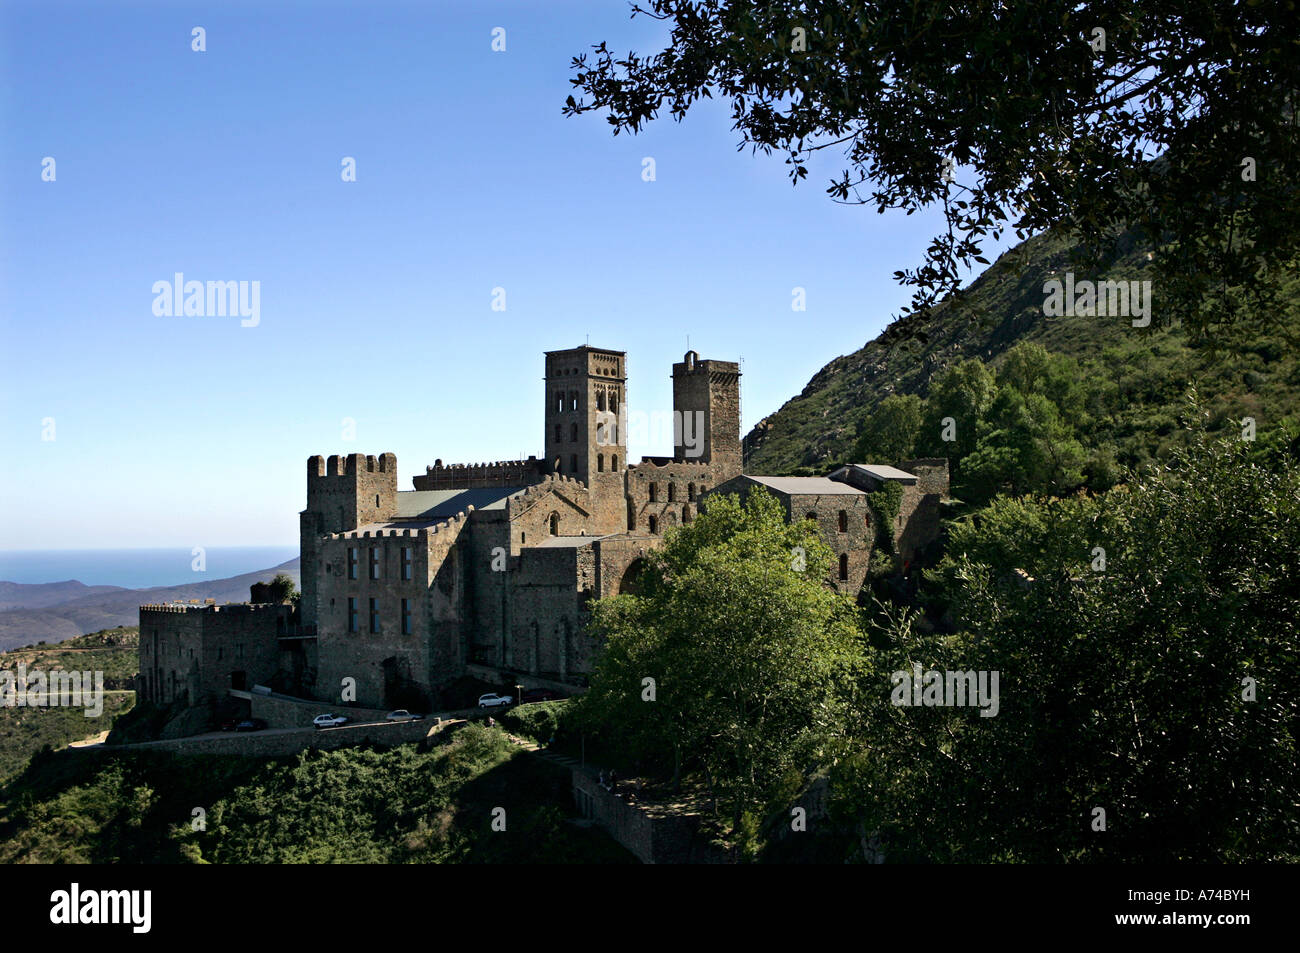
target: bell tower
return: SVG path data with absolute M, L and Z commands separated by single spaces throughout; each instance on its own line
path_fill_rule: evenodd
M 600 473 L 622 472 L 627 466 L 626 441 L 626 352 L 583 346 L 567 350 L 546 352 L 545 471 L 578 479 L 592 487 Z

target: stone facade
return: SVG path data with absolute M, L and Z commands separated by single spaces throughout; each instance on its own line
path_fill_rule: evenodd
M 307 504 L 300 515 L 302 597 L 295 619 L 289 607 L 141 608 L 141 669 L 152 697 L 167 702 L 185 692 L 194 704 L 234 687 L 286 682 L 326 704 L 430 710 L 443 705 L 442 690 L 467 674 L 505 684 L 582 686 L 600 648 L 588 632 L 590 601 L 629 590 L 641 560 L 671 528 L 691 522 L 709 493 L 766 485 L 785 502 L 788 519 L 814 518 L 841 561 L 830 583 L 849 593 L 862 586 L 874 534 L 868 492 L 845 480 L 742 477 L 738 364 L 687 355 L 673 366 L 675 437 L 672 457 L 646 457 L 634 465 L 627 458 L 626 354 L 585 346 L 545 353 L 543 456 L 479 465 L 435 463 L 413 478 L 414 490 L 398 491 L 395 454 L 312 457 L 307 461 Z M 920 461 L 922 474 L 911 475 L 903 525 L 947 493 L 947 461 Z M 232 647 L 245 653 L 243 669 L 229 663 Z M 237 640 L 228 620 L 246 619 Z M 916 522 L 918 534 L 932 524 Z

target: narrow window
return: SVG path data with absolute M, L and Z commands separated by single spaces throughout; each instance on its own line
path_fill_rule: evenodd
M 840 554 L 839 559 L 839 579 L 842 581 L 847 581 L 849 577 L 848 574 L 848 558 L 847 554 Z
M 376 508 L 380 508 L 380 496 L 377 494 L 375 498 L 375 504 Z
M 689 483 L 688 486 L 688 500 L 694 503 L 696 496 L 695 483 Z
M 358 631 L 358 622 L 356 597 L 348 597 L 348 631 L 354 633 Z
M 611 455 L 611 471 L 617 472 L 618 468 L 618 459 L 617 455 Z
M 556 392 L 556 412 L 563 412 L 564 408 L 564 395 L 563 391 Z
M 402 547 L 401 553 L 402 561 L 402 580 L 409 581 L 413 579 L 413 572 L 412 547 Z
M 570 410 L 574 411 L 578 410 L 578 395 L 576 391 L 570 393 Z
M 683 524 L 687 524 L 691 522 L 693 517 L 692 518 L 691 508 L 689 504 L 683 506 L 682 519 Z
M 411 620 L 410 599 L 403 598 L 401 601 L 401 633 L 407 635 L 411 634 Z
M 675 484 L 671 482 L 667 485 L 668 501 L 673 503 L 675 500 Z
M 649 485 L 649 502 L 653 503 L 657 501 L 657 484 L 652 481 Z
M 598 472 L 604 472 L 604 454 L 598 454 Z
M 348 578 L 353 580 L 357 579 L 358 563 L 357 547 L 348 547 Z
M 371 634 L 380 632 L 379 625 L 379 619 L 378 598 L 369 598 L 369 626 Z
M 571 424 L 571 442 L 577 442 L 579 438 L 578 435 L 578 425 L 575 421 L 575 423 Z
M 559 517 L 557 513 L 551 513 L 549 520 L 550 534 L 554 536 L 558 535 L 559 523 Z
M 653 535 L 658 534 L 658 521 L 656 516 L 652 515 L 649 518 L 649 532 Z
M 372 546 L 370 549 L 370 579 L 375 580 L 380 579 L 380 550 L 378 546 Z
M 845 534 L 848 530 L 848 520 L 847 511 L 841 509 L 838 513 L 838 531 Z

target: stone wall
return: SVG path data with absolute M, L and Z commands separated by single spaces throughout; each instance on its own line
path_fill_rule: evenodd
M 230 604 L 219 606 L 141 605 L 140 610 L 139 670 L 141 698 L 163 705 L 183 698 L 191 705 L 208 705 L 225 695 L 228 690 L 270 680 L 279 667 L 278 634 L 284 631 L 292 615 L 292 606 L 264 604 Z
M 505 461 L 475 464 L 454 464 L 444 465 L 440 459 L 426 469 L 425 474 L 412 477 L 415 490 L 467 489 L 472 488 L 503 488 L 529 485 L 540 481 L 545 476 L 544 463 L 533 455 L 526 460 Z

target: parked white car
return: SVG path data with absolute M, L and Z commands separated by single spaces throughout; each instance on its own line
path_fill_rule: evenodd
M 512 704 L 513 700 L 512 696 L 504 696 L 493 693 L 489 693 L 480 696 L 478 700 L 478 707 L 485 708 L 507 706 Z
M 318 715 L 313 721 L 316 729 L 334 727 L 344 724 L 348 721 L 347 717 L 331 713 Z
M 386 717 L 388 721 L 408 721 L 421 720 L 425 717 L 423 714 L 413 713 L 403 709 L 391 711 Z

